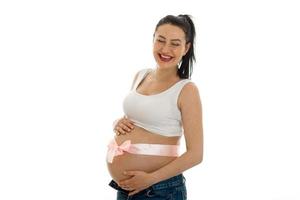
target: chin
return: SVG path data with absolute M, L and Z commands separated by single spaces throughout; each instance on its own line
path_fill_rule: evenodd
M 173 62 L 164 62 L 160 60 L 156 60 L 156 63 L 159 68 L 163 69 L 174 68 L 172 67 L 177 66 L 177 63 Z
M 158 67 L 162 69 L 167 69 L 174 68 L 176 66 L 177 69 L 177 63 L 171 63 L 157 62 Z

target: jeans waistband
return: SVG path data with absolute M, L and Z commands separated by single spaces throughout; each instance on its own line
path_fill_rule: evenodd
M 157 183 L 151 186 L 150 188 L 153 188 L 155 190 L 167 189 L 168 188 L 182 186 L 185 182 L 185 178 L 182 173 L 178 175 L 170 178 Z M 114 181 L 113 180 L 108 184 L 112 187 L 117 190 L 119 190 L 127 193 L 129 192 L 125 190 L 118 186 L 118 184 Z
M 165 189 L 172 187 L 175 187 L 180 186 L 185 183 L 185 176 L 184 178 L 183 174 L 180 174 L 176 176 L 170 178 L 157 183 L 151 186 L 152 188 L 156 190 Z

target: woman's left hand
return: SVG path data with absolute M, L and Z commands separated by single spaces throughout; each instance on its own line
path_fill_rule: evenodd
M 123 189 L 131 191 L 128 195 L 130 196 L 135 194 L 149 187 L 155 183 L 155 178 L 149 173 L 148 173 L 141 171 L 126 171 L 128 172 L 124 172 L 124 175 L 132 176 L 131 178 L 120 181 L 118 184 Z

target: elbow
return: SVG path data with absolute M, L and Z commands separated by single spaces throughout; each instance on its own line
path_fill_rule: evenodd
M 188 150 L 186 153 L 190 156 L 188 156 L 192 166 L 199 165 L 201 162 L 202 164 L 203 158 L 203 151 L 196 149 L 198 150 Z
M 203 158 L 202 154 L 201 156 L 197 156 L 195 159 L 195 165 L 199 165 L 201 162 L 202 164 Z
M 203 155 L 198 153 L 196 154 L 194 154 L 192 161 L 193 159 L 193 165 L 195 166 L 196 165 L 200 165 L 198 164 L 202 163 L 203 159 Z

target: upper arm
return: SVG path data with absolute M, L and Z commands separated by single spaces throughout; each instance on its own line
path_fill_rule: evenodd
M 198 89 L 196 85 L 192 82 L 190 82 L 183 87 L 178 100 L 179 108 L 181 112 L 182 122 L 187 151 L 192 151 L 198 155 L 196 156 L 200 156 L 202 161 L 203 153 L 203 136 L 202 113 L 202 106 L 200 97 Z

